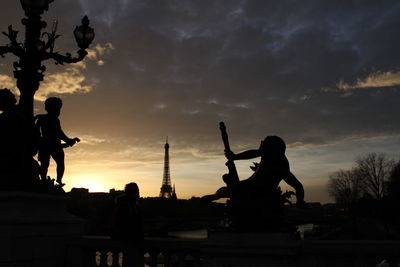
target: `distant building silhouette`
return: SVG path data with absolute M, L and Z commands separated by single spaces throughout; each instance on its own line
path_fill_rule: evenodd
M 164 167 L 163 177 L 162 184 L 160 191 L 160 195 L 158 195 L 162 198 L 172 198 L 176 199 L 177 197 L 176 198 L 175 185 L 172 189 L 170 176 L 169 157 L 169 151 L 168 136 L 166 139 L 166 143 L 164 147 L 165 148 Z

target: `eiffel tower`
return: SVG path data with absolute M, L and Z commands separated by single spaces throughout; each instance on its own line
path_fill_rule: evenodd
M 166 139 L 166 143 L 164 147 L 165 149 L 164 166 L 163 179 L 159 197 L 164 198 L 175 198 L 176 200 L 175 185 L 172 189 L 170 176 L 169 159 L 169 151 L 168 136 Z

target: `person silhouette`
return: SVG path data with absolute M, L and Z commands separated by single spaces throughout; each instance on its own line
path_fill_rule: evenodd
M 144 240 L 143 223 L 141 211 L 137 203 L 140 196 L 139 189 L 136 183 L 130 183 L 125 186 L 124 194 L 120 195 L 115 198 L 115 207 L 109 221 L 109 228 L 112 239 L 122 242 L 124 244 L 123 253 L 123 266 L 143 266 L 143 244 Z
M 40 162 L 40 176 L 42 180 L 47 180 L 47 174 L 50 161 L 50 157 L 52 157 L 56 163 L 57 167 L 56 168 L 57 175 L 56 182 L 63 187 L 62 179 L 65 171 L 64 154 L 63 148 L 69 147 L 80 141 L 78 137 L 70 138 L 66 136 L 61 127 L 59 117 L 62 105 L 62 99 L 55 97 L 50 97 L 44 102 L 47 114 L 41 114 L 36 116 L 35 119 L 36 124 L 40 131 L 41 137 L 38 159 Z M 65 142 L 63 145 L 61 141 Z
M 240 186 L 248 187 L 249 186 L 258 188 L 271 189 L 277 188 L 279 184 L 282 180 L 295 189 L 296 193 L 296 205 L 300 207 L 306 206 L 304 199 L 304 189 L 301 183 L 290 170 L 289 162 L 285 154 L 286 149 L 286 145 L 282 138 L 275 136 L 267 136 L 261 143 L 258 149 L 249 150 L 236 154 L 231 151 L 225 151 L 225 154 L 228 160 L 238 160 L 251 159 L 261 157 L 260 163 L 256 163 L 252 169 L 254 170 L 254 174 L 246 180 L 240 182 Z

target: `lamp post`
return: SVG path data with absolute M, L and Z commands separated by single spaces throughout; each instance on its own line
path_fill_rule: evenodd
M 55 0 L 20 0 L 23 9 L 24 9 L 26 17 L 22 19 L 22 23 L 25 27 L 25 42 L 20 44 L 17 40 L 17 31 L 13 30 L 11 24 L 8 28 L 8 32 L 2 32 L 9 38 L 10 42 L 7 46 L 0 46 L 0 54 L 3 58 L 5 54 L 10 53 L 19 58 L 19 62 L 14 62 L 14 76 L 17 80 L 17 86 L 20 92 L 20 100 L 19 104 L 25 116 L 29 118 L 33 118 L 33 98 L 35 93 L 39 88 L 40 83 L 43 79 L 46 67 L 41 63 L 46 60 L 53 59 L 58 64 L 81 62 L 87 54 L 86 50 L 94 38 L 94 30 L 89 25 L 89 19 L 85 16 L 82 20 L 82 25 L 76 27 L 74 33 L 79 49 L 77 52 L 78 56 L 73 58 L 69 52 L 64 55 L 53 51 L 55 40 L 61 35 L 57 35 L 54 28 L 52 32 L 41 32 L 47 27 L 47 23 L 41 20 L 41 16 L 43 12 L 48 10 L 49 4 Z
M 32 129 L 31 133 L 24 133 L 28 143 L 34 144 L 32 127 L 33 121 L 33 116 L 34 96 L 40 85 L 40 82 L 43 80 L 46 67 L 41 63 L 47 60 L 54 60 L 56 64 L 75 63 L 83 60 L 88 53 L 86 50 L 94 39 L 94 30 L 89 25 L 89 20 L 86 15 L 82 20 L 82 25 L 75 27 L 74 34 L 78 47 L 77 56 L 72 56 L 69 52 L 64 55 L 53 51 L 56 39 L 60 37 L 56 32 L 56 23 L 50 33 L 43 30 L 48 26 L 46 22 L 42 20 L 41 15 L 48 10 L 49 6 L 54 0 L 20 0 L 21 5 L 25 13 L 26 17 L 22 19 L 22 23 L 25 27 L 25 39 L 23 43 L 18 42 L 17 38 L 18 32 L 13 29 L 10 24 L 7 32 L 2 33 L 8 37 L 10 43 L 4 46 L 0 46 L 0 56 L 4 57 L 7 54 L 12 54 L 20 60 L 13 63 L 14 71 L 14 76 L 17 81 L 17 87 L 20 93 L 20 100 L 18 106 L 19 111 L 26 124 L 21 130 Z M 32 159 L 32 152 L 31 148 L 27 148 L 20 152 L 25 155 L 21 157 L 25 159 L 28 153 Z M 28 172 L 33 173 L 32 169 Z M 31 169 L 28 165 L 26 168 Z

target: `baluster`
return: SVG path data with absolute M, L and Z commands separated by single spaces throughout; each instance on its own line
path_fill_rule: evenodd
M 93 267 L 97 267 L 96 260 L 96 250 L 95 250 L 88 248 L 82 248 L 82 266 Z M 72 256 L 75 257 L 75 255 Z M 70 265 L 69 263 L 68 267 Z
M 117 261 L 117 265 L 116 266 L 122 267 L 123 261 L 123 253 L 122 251 L 118 253 Z
M 118 251 L 114 250 L 112 252 L 112 260 L 111 265 L 108 266 L 117 267 L 119 266 L 119 255 Z
M 85 248 L 87 249 L 83 249 L 82 260 L 82 262 L 83 266 L 91 267 L 95 267 L 99 266 L 97 264 L 96 257 L 97 259 L 97 251 L 89 248 Z
M 176 254 L 172 254 L 170 258 L 169 264 L 171 264 L 167 267 L 178 267 L 179 265 L 179 256 Z
M 185 260 L 185 267 L 194 267 L 194 259 L 192 255 L 191 254 L 187 254 L 189 255 L 186 255 Z
M 176 252 L 176 254 L 172 255 L 171 259 L 172 258 L 173 260 L 172 261 L 173 265 L 171 266 L 176 267 L 180 267 L 184 265 L 182 265 L 183 263 L 183 257 L 184 257 L 182 253 L 184 252 Z
M 114 256 L 113 252 L 109 251 L 105 254 L 107 255 L 106 258 L 106 265 L 110 267 L 113 266 Z
M 95 259 L 94 257 L 95 262 L 95 266 L 100 266 L 101 262 L 101 252 L 99 251 L 95 251 Z
M 161 253 L 160 252 L 157 256 L 157 263 L 156 267 L 165 267 L 165 256 Z
M 171 255 L 169 253 L 165 252 L 164 253 L 164 266 L 166 267 L 170 267 L 171 265 Z
M 204 259 L 203 259 L 202 255 L 198 255 L 196 266 L 201 267 L 203 266 Z
M 100 265 L 98 266 L 103 267 L 108 267 L 107 260 L 108 256 L 106 251 L 101 251 L 100 254 L 101 252 L 100 257 Z
M 151 256 L 147 251 L 144 255 L 144 263 L 148 266 L 150 267 L 152 264 L 152 258 Z
M 152 262 L 151 267 L 157 267 L 158 262 L 157 259 L 158 253 L 156 252 L 152 252 Z

